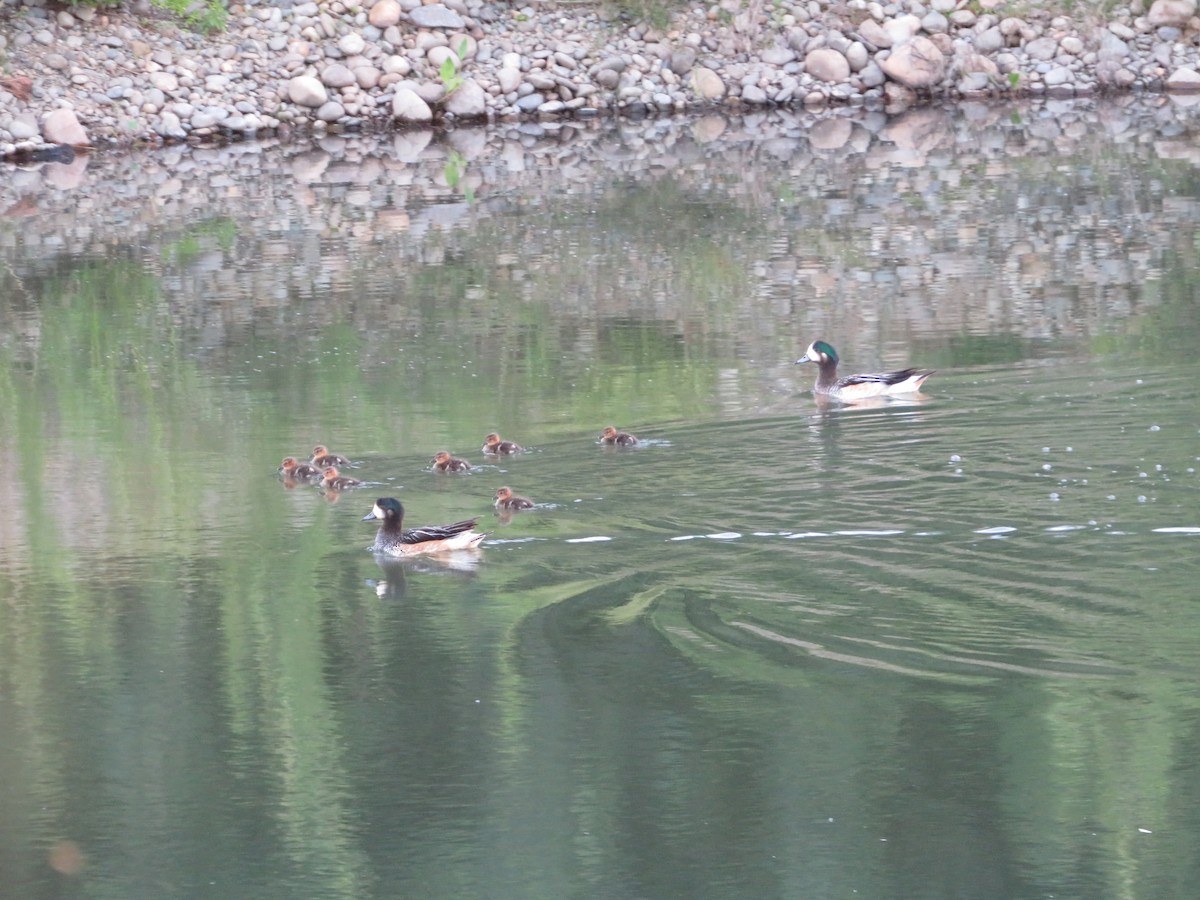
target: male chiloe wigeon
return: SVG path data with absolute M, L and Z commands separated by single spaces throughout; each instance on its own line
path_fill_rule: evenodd
M 825 341 L 819 340 L 812 343 L 796 364 L 811 362 L 818 364 L 818 374 L 814 388 L 814 394 L 844 401 L 855 401 L 874 397 L 916 393 L 920 390 L 923 383 L 935 371 L 910 368 L 893 372 L 856 374 L 838 378 L 837 369 L 839 358 L 835 349 Z
M 396 498 L 378 498 L 370 512 L 362 520 L 382 520 L 371 548 L 374 552 L 396 557 L 475 549 L 487 534 L 473 531 L 478 520 L 474 518 L 440 526 L 425 526 L 407 529 L 403 527 L 404 508 Z

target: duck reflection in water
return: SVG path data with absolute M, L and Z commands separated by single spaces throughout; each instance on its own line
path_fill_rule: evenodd
M 409 575 L 428 576 L 448 575 L 471 576 L 477 572 L 483 555 L 479 549 L 470 549 L 434 556 L 422 556 L 399 558 L 376 553 L 375 560 L 382 572 L 382 577 L 378 580 L 367 579 L 365 584 L 374 589 L 379 598 L 401 598 L 406 595 L 409 585 Z

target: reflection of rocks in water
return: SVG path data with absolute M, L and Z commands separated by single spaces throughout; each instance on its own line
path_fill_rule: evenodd
M 64 180 L 63 163 L 44 162 L 0 183 L 0 210 L 37 201 L 38 213 L 11 225 L 11 266 L 0 271 L 5 296 L 42 295 L 37 280 L 51 278 L 67 247 L 74 256 L 131 260 L 153 278 L 165 327 L 196 338 L 201 361 L 235 353 L 250 337 L 290 328 L 351 327 L 380 359 L 400 336 L 428 329 L 431 317 L 471 331 L 482 304 L 461 295 L 430 295 L 429 286 L 450 270 L 484 274 L 488 290 L 521 302 L 496 304 L 491 314 L 522 328 L 531 309 L 562 335 L 641 323 L 680 343 L 736 338 L 739 357 L 767 360 L 778 354 L 780 323 L 795 322 L 798 330 L 847 334 L 847 353 L 872 345 L 881 321 L 894 332 L 1012 333 L 1025 338 L 1085 339 L 1139 312 L 1140 285 L 1188 252 L 1195 205 L 1184 192 L 1160 189 L 1164 158 L 1186 165 L 1196 156 L 1195 111 L 1176 102 L 1123 100 L 1104 104 L 1049 100 L 1002 107 L 970 102 L 959 109 L 919 109 L 891 118 L 876 110 L 775 111 L 637 122 L 562 122 L 533 134 L 525 125 L 326 139 L 292 145 L 277 140 L 91 158 Z M 0 332 L 31 334 L 31 325 L 0 308 Z M 501 341 L 510 323 L 495 322 L 486 331 Z

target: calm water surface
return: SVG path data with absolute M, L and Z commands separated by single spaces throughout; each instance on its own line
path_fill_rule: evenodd
M 0 227 L 0 446 L 9 474 L 0 489 L 0 895 L 17 898 L 766 897 L 1191 897 L 1200 874 L 1200 414 L 1197 125 L 1187 107 L 1062 105 L 1020 109 L 725 120 L 358 139 L 168 152 L 9 172 Z M 477 558 L 381 562 L 367 552 L 375 497 L 401 497 L 414 525 L 478 515 L 491 536 Z M 791 364 L 817 336 L 840 348 L 848 372 L 914 364 L 938 369 L 922 398 L 855 407 L 816 405 L 810 368 Z M 351 456 L 366 487 L 336 495 L 279 480 L 274 467 L 320 442 Z M 490 497 L 505 483 L 538 505 L 500 520 Z M 441 448 L 478 463 L 469 475 L 434 475 L 427 462 Z M 478 452 L 492 429 L 530 449 L 499 462 Z M 634 450 L 598 446 L 595 435 L 611 422 L 644 438 Z

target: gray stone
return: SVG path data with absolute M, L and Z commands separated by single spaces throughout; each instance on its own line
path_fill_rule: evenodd
M 22 113 L 14 118 L 8 126 L 8 130 L 14 140 L 21 141 L 30 140 L 41 135 L 35 116 L 31 113 Z
M 605 68 L 596 72 L 594 79 L 599 86 L 605 89 L 611 90 L 617 87 L 620 81 L 620 73 L 611 69 Z
M 90 145 L 90 139 L 73 110 L 60 108 L 50 112 L 42 119 L 42 139 L 48 143 L 75 146 L 85 146 Z
M 1174 71 L 1168 78 L 1166 82 L 1166 88 L 1170 91 L 1200 91 L 1200 74 L 1190 67 L 1183 67 Z
M 174 74 L 160 71 L 150 73 L 149 78 L 150 84 L 154 87 L 166 93 L 172 93 L 178 89 L 178 79 Z
M 426 6 L 419 6 L 409 12 L 409 17 L 412 23 L 420 27 L 433 28 L 463 28 L 466 24 L 459 14 L 441 5 L 428 5 Z
M 325 85 L 319 80 L 312 76 L 297 76 L 288 81 L 288 97 L 293 104 L 310 108 L 318 108 L 328 100 L 328 95 Z
M 944 33 L 948 31 L 949 27 L 949 22 L 946 16 L 939 12 L 934 10 L 927 13 L 921 20 L 921 25 L 924 31 L 931 34 Z
M 1074 79 L 1073 74 L 1069 68 L 1062 66 L 1057 66 L 1050 69 L 1043 77 L 1043 82 L 1048 86 L 1057 86 L 1071 83 Z
M 850 76 L 850 66 L 846 56 L 831 48 L 823 47 L 809 52 L 805 59 L 805 70 L 814 78 L 825 83 L 839 83 L 844 81 Z
M 945 74 L 946 66 L 945 56 L 929 38 L 918 36 L 908 43 L 896 49 L 882 64 L 882 68 L 889 78 L 905 87 L 918 90 L 931 88 L 940 83 Z
M 350 32 L 340 37 L 337 43 L 338 49 L 344 54 L 348 56 L 352 56 L 360 54 L 364 51 L 366 45 L 363 36 L 356 32 Z
M 515 105 L 521 112 L 532 112 L 538 109 L 547 100 L 543 94 L 535 92 L 519 98 Z
M 522 74 L 519 69 L 505 67 L 500 69 L 497 75 L 497 82 L 502 92 L 506 94 L 516 90 L 522 81 Z
M 859 79 L 864 87 L 869 90 L 883 85 L 886 81 L 886 75 L 877 63 L 872 60 L 858 73 Z
M 462 84 L 445 98 L 444 105 L 447 111 L 462 118 L 476 118 L 485 115 L 487 108 L 487 96 L 481 86 L 474 79 L 466 79 Z
M 852 42 L 845 52 L 846 58 L 852 72 L 861 72 L 866 66 L 870 60 L 870 56 L 866 47 L 861 42 Z
M 756 85 L 749 85 L 742 88 L 741 95 L 742 101 L 748 104 L 757 105 L 764 105 L 767 101 L 767 96 L 764 90 Z
M 395 25 L 400 21 L 402 10 L 398 0 L 376 0 L 368 15 L 368 21 L 372 26 L 382 30 Z
M 1155 28 L 1165 26 L 1185 27 L 1191 17 L 1195 15 L 1197 6 L 1196 0 L 1155 0 L 1146 17 L 1147 21 L 1151 27 Z
M 669 61 L 669 67 L 671 71 L 680 76 L 686 75 L 692 68 L 695 64 L 696 58 L 696 50 L 688 45 L 677 49 L 672 52 Z
M 392 104 L 392 113 L 394 118 L 406 122 L 429 122 L 433 119 L 431 107 L 414 91 L 408 88 L 401 88 L 394 93 Z
M 896 47 L 906 43 L 913 39 L 921 29 L 921 20 L 914 15 L 910 14 L 891 19 L 884 23 L 883 27 L 891 41 L 891 46 Z
M 1082 54 L 1084 49 L 1084 45 L 1081 39 L 1073 35 L 1068 35 L 1060 40 L 1060 47 L 1062 51 L 1073 56 L 1078 56 Z
M 327 87 L 334 88 L 344 88 L 356 83 L 354 73 L 343 64 L 336 63 L 326 67 L 321 74 L 321 83 Z
M 341 119 L 345 114 L 345 110 L 342 104 L 336 101 L 331 100 L 322 105 L 317 111 L 316 116 L 320 121 L 329 122 L 335 122 Z
M 975 48 L 982 53 L 988 53 L 1000 50 L 1004 45 L 1004 37 L 998 27 L 991 27 L 977 34 L 974 40 Z
M 1052 59 L 1058 54 L 1058 42 L 1052 38 L 1042 37 L 1029 42 L 1025 47 L 1026 54 L 1032 59 L 1043 61 L 1047 61 Z
M 769 65 L 781 67 L 795 60 L 797 55 L 791 50 L 785 47 L 772 47 L 764 50 L 760 55 L 761 61 Z
M 182 124 L 178 116 L 173 112 L 168 110 L 162 113 L 160 117 L 156 132 L 162 137 L 175 140 L 184 140 L 187 136 L 187 132 L 183 129 Z
M 718 74 L 710 68 L 700 66 L 694 69 L 692 73 L 692 89 L 701 99 L 710 101 L 722 99 L 726 90 L 724 83 Z
M 867 19 L 860 24 L 858 32 L 862 40 L 877 48 L 884 49 L 891 48 L 893 41 L 891 35 L 885 30 L 883 26 L 871 19 Z

